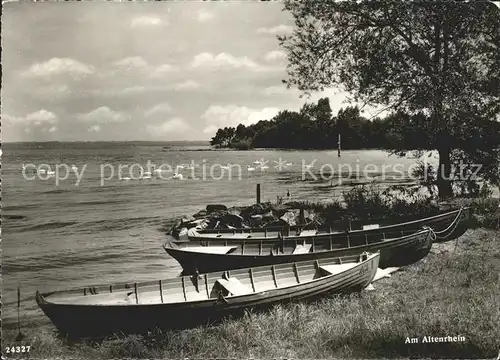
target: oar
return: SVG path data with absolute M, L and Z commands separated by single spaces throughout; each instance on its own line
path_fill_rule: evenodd
M 26 335 L 22 334 L 20 324 L 20 288 L 18 285 L 17 291 L 17 295 L 18 301 L 17 301 L 18 319 L 18 333 L 15 339 L 15 341 L 21 341 L 25 336 Z

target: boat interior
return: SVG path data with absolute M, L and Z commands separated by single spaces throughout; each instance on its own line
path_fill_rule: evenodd
M 410 236 L 414 235 L 417 231 L 413 230 L 406 232 L 397 232 L 397 236 L 390 237 L 391 234 L 380 233 L 374 234 L 359 234 L 331 237 L 317 237 L 281 239 L 255 240 L 227 241 L 228 239 L 184 242 L 186 241 L 170 241 L 165 244 L 165 248 L 171 248 L 200 253 L 222 254 L 235 255 L 291 255 L 318 252 L 368 245 L 382 241 L 390 241 L 400 238 L 402 234 Z
M 88 287 L 81 289 L 55 292 L 43 294 L 44 301 L 55 304 L 105 306 L 120 305 L 138 305 L 191 302 L 213 299 L 224 301 L 226 297 L 244 295 L 277 289 L 306 283 L 321 278 L 346 271 L 365 261 L 369 260 L 376 255 L 364 253 L 360 255 L 332 258 L 243 269 L 189 276 L 185 276 L 152 282 L 126 284 L 95 287 Z
M 229 239 L 257 239 L 276 238 L 282 234 L 286 237 L 298 236 L 303 237 L 318 235 L 326 235 L 330 233 L 336 233 L 348 231 L 358 231 L 375 229 L 393 225 L 399 223 L 428 220 L 442 216 L 446 216 L 453 217 L 461 214 L 466 208 L 435 214 L 426 218 L 411 216 L 399 220 L 399 222 L 393 219 L 383 218 L 376 218 L 364 221 L 359 220 L 353 221 L 335 221 L 327 228 L 323 226 L 315 227 L 310 224 L 302 225 L 262 228 L 214 229 L 193 230 L 190 234 L 193 238 L 198 237 L 210 239 L 223 237 Z

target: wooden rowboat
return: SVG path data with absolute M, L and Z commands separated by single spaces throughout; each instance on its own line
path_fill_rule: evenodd
M 297 238 L 324 237 L 336 236 L 343 237 L 347 234 L 352 237 L 378 236 L 379 239 L 382 233 L 391 237 L 402 236 L 411 234 L 425 226 L 431 227 L 436 233 L 436 242 L 448 241 L 461 235 L 467 228 L 463 223 L 460 227 L 458 224 L 466 214 L 469 214 L 469 208 L 462 208 L 455 210 L 428 217 L 401 223 L 380 225 L 380 224 L 366 224 L 359 223 L 357 228 L 340 231 L 330 230 L 326 231 L 320 230 L 306 230 L 298 227 L 296 232 L 291 230 L 294 228 L 286 227 L 267 229 L 268 228 L 251 229 L 230 229 L 213 230 L 209 231 L 205 230 L 200 231 L 194 228 L 188 230 L 188 239 L 191 241 L 207 242 L 216 239 L 223 240 L 228 242 L 241 242 L 241 240 L 278 240 L 281 236 L 293 239 Z M 446 230 L 452 226 L 456 229 L 452 232 Z M 443 237 L 441 233 L 447 235 Z
M 430 251 L 435 235 L 433 229 L 426 228 L 408 235 L 394 238 L 385 237 L 385 233 L 380 237 L 351 238 L 345 235 L 341 237 L 314 237 L 301 239 L 295 238 L 282 238 L 278 240 L 271 240 L 230 242 L 226 243 L 222 240 L 213 240 L 201 246 L 198 242 L 169 241 L 164 244 L 164 248 L 168 254 L 177 260 L 183 269 L 183 274 L 189 274 L 251 267 L 327 258 L 337 256 L 357 255 L 363 252 L 375 252 L 381 250 L 380 267 L 382 268 L 407 265 L 415 262 L 426 256 Z
M 220 272 L 208 273 L 201 275 L 185 276 L 152 282 L 95 287 L 73 290 L 42 293 L 36 291 L 36 300 L 39 306 L 58 329 L 60 333 L 72 338 L 100 338 L 116 333 L 144 333 L 156 329 L 184 328 L 219 320 L 228 315 L 241 313 L 243 309 L 265 307 L 278 302 L 310 298 L 325 294 L 352 291 L 360 291 L 370 284 L 376 273 L 380 255 L 365 253 L 357 256 L 338 257 Z

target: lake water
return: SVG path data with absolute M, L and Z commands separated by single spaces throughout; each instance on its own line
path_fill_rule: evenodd
M 384 185 L 409 182 L 408 178 L 401 173 L 415 161 L 389 156 L 385 151 L 345 151 L 339 159 L 336 151 L 291 151 L 269 150 L 241 151 L 208 151 L 202 146 L 167 146 L 129 143 L 76 143 L 72 144 L 3 144 L 2 165 L 3 200 L 2 209 L 2 288 L 2 318 L 4 327 L 12 327 L 16 321 L 16 287 L 21 286 L 21 314 L 23 326 L 46 327 L 51 323 L 38 308 L 34 300 L 35 289 L 42 291 L 132 281 L 151 280 L 179 274 L 181 267 L 161 249 L 165 238 L 162 227 L 185 215 L 190 215 L 204 208 L 207 204 L 248 205 L 255 202 L 255 187 L 258 182 L 262 187 L 262 200 L 275 201 L 278 195 L 286 199 L 289 191 L 291 200 L 328 201 L 357 182 L 367 182 L 365 169 L 371 174 L 380 173 L 377 182 Z M 194 162 L 201 165 L 193 170 L 183 170 L 184 180 L 168 179 L 168 173 L 159 179 L 123 181 L 116 174 L 119 165 L 126 166 L 139 163 L 145 168 L 148 161 L 172 166 Z M 45 180 L 28 171 L 33 180 L 27 180 L 23 175 L 22 164 L 49 164 L 54 171 L 56 164 L 76 165 L 80 171 L 86 166 L 79 184 L 74 173 L 57 185 L 55 176 Z M 212 177 L 209 169 L 215 164 L 229 164 L 241 164 L 241 176 L 232 167 L 232 180 L 226 176 L 216 179 L 222 173 L 219 167 L 212 168 Z M 248 171 L 247 166 L 255 167 L 254 161 L 263 159 L 270 168 L 264 170 Z M 316 159 L 311 168 L 311 173 L 318 174 L 323 165 L 323 178 L 314 179 L 304 168 L 303 164 L 310 164 Z M 138 165 L 132 174 L 122 170 L 123 176 L 138 177 Z M 283 163 L 292 163 L 279 169 L 273 166 L 281 158 Z M 109 180 L 101 181 L 101 167 L 105 165 L 105 175 Z M 332 181 L 330 174 L 332 167 L 335 172 Z M 111 179 L 111 167 L 116 173 Z M 341 170 L 342 182 L 336 170 Z M 385 164 L 384 177 L 380 174 Z

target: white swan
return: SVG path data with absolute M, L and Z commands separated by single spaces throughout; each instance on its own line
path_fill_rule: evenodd
M 256 165 L 257 165 L 261 164 L 261 161 L 257 160 L 252 163 Z
M 141 170 L 140 179 L 151 179 L 152 177 L 152 176 L 151 172 L 142 172 Z
M 78 167 L 77 166 L 73 164 L 71 167 L 71 169 L 75 172 L 79 171 L 78 170 Z
M 255 171 L 255 167 L 250 167 L 252 166 L 247 165 L 247 171 L 252 172 L 250 171 Z
M 267 165 L 263 165 L 259 167 L 261 170 L 261 171 L 265 170 L 269 168 Z
M 37 170 L 34 166 L 28 167 L 27 168 L 25 164 L 22 164 L 23 173 L 31 173 L 35 172 L 36 174 Z
M 123 177 L 121 172 L 120 170 L 118 177 L 118 179 L 124 181 L 128 181 L 132 179 L 132 178 L 127 176 Z
M 47 172 L 47 170 L 43 169 L 38 169 L 38 173 L 41 174 L 46 174 Z
M 284 166 L 288 166 L 286 167 L 291 166 L 294 164 L 292 162 L 288 162 L 284 164 L 286 165 Z
M 173 179 L 183 180 L 183 175 L 178 173 L 176 173 L 172 176 L 172 180 Z
M 221 165 L 221 167 L 220 165 L 221 169 L 228 170 L 230 166 L 229 165 L 231 164 L 226 165 L 228 166 Z
M 47 175 L 55 175 L 55 171 L 49 170 L 45 173 L 47 173 Z

